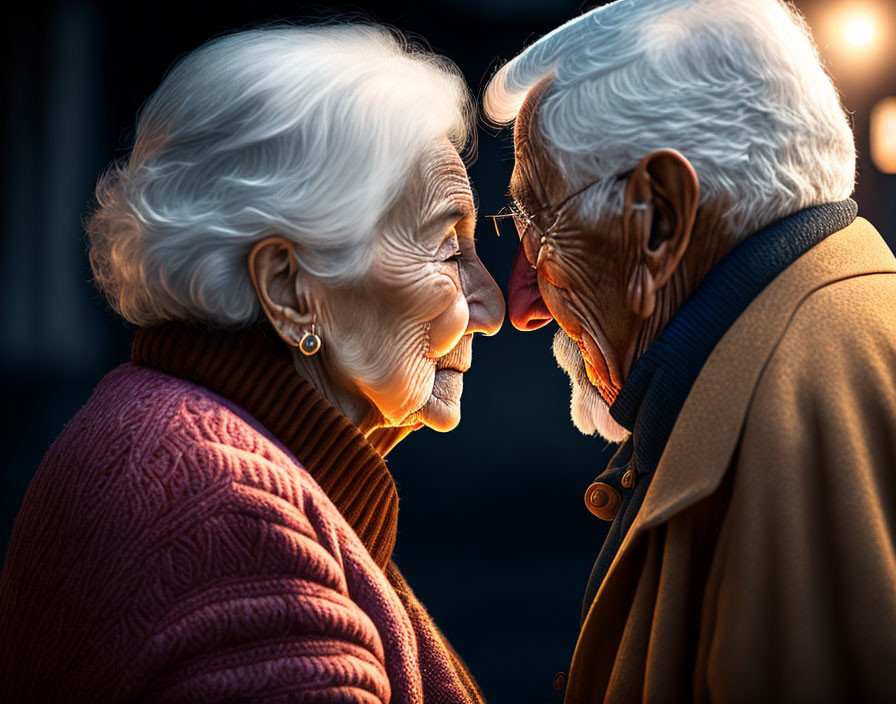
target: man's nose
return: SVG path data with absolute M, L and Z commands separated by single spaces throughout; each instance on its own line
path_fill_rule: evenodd
M 521 331 L 529 331 L 537 329 L 549 323 L 553 318 L 542 297 L 538 286 L 537 273 L 530 264 L 525 254 L 523 245 L 521 242 L 513 263 L 508 291 L 508 307 L 510 320 L 514 327 Z
M 478 332 L 487 335 L 493 335 L 499 331 L 503 323 L 505 312 L 505 303 L 501 292 L 496 282 L 477 258 L 472 267 L 469 267 L 465 289 L 468 293 L 466 297 L 469 308 L 469 321 L 466 333 Z

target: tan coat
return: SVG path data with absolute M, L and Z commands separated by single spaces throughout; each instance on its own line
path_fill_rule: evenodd
M 872 225 L 859 218 L 800 257 L 756 298 L 717 345 L 694 384 L 675 425 L 642 506 L 589 611 L 575 651 L 565 697 L 566 704 L 601 702 L 896 702 L 896 290 L 896 260 Z

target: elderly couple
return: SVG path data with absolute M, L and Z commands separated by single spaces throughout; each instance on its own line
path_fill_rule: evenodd
M 383 457 L 407 434 L 422 427 L 454 429 L 474 333 L 496 334 L 504 316 L 504 299 L 474 251 L 475 206 L 461 155 L 474 130 L 469 94 L 453 65 L 376 26 L 342 24 L 247 31 L 216 39 L 187 56 L 170 72 L 140 114 L 132 154 L 102 176 L 88 230 L 95 280 L 117 312 L 139 327 L 129 362 L 110 372 L 47 453 L 22 505 L 0 581 L 0 697 L 5 702 L 265 702 L 461 704 L 484 701 L 470 673 L 392 564 L 398 496 Z M 856 150 L 847 118 L 800 16 L 778 0 L 620 0 L 565 23 L 504 66 L 486 87 L 483 110 L 494 122 L 514 123 L 513 216 L 520 240 L 508 293 L 510 320 L 524 331 L 557 320 L 556 356 L 572 378 L 572 418 L 578 428 L 620 444 L 617 454 L 587 491 L 586 502 L 607 528 L 586 592 L 582 626 L 563 694 L 533 693 L 531 702 L 896 702 L 896 260 L 852 200 Z

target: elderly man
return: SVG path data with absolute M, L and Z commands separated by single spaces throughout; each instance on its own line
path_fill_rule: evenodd
M 492 79 L 485 96 L 486 113 L 496 122 L 515 122 L 515 167 L 511 183 L 512 211 L 521 242 L 508 291 L 511 320 L 522 331 L 558 321 L 555 354 L 572 379 L 572 417 L 579 429 L 622 444 L 608 467 L 586 491 L 586 505 L 608 528 L 585 593 L 582 627 L 566 685 L 566 702 L 681 701 L 896 701 L 896 549 L 896 259 L 849 198 L 854 186 L 855 147 L 846 116 L 800 16 L 777 0 L 619 0 L 563 25 L 512 60 Z

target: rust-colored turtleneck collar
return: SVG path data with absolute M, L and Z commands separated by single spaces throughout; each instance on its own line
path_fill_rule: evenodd
M 353 424 L 340 413 L 307 381 L 297 373 L 287 347 L 262 326 L 239 331 L 211 331 L 181 323 L 168 323 L 154 327 L 139 329 L 132 346 L 131 357 L 134 362 L 195 382 L 230 400 L 253 415 L 289 449 L 318 483 L 359 537 L 378 565 L 384 570 L 394 549 L 397 527 L 398 499 L 395 485 L 383 459 Z

